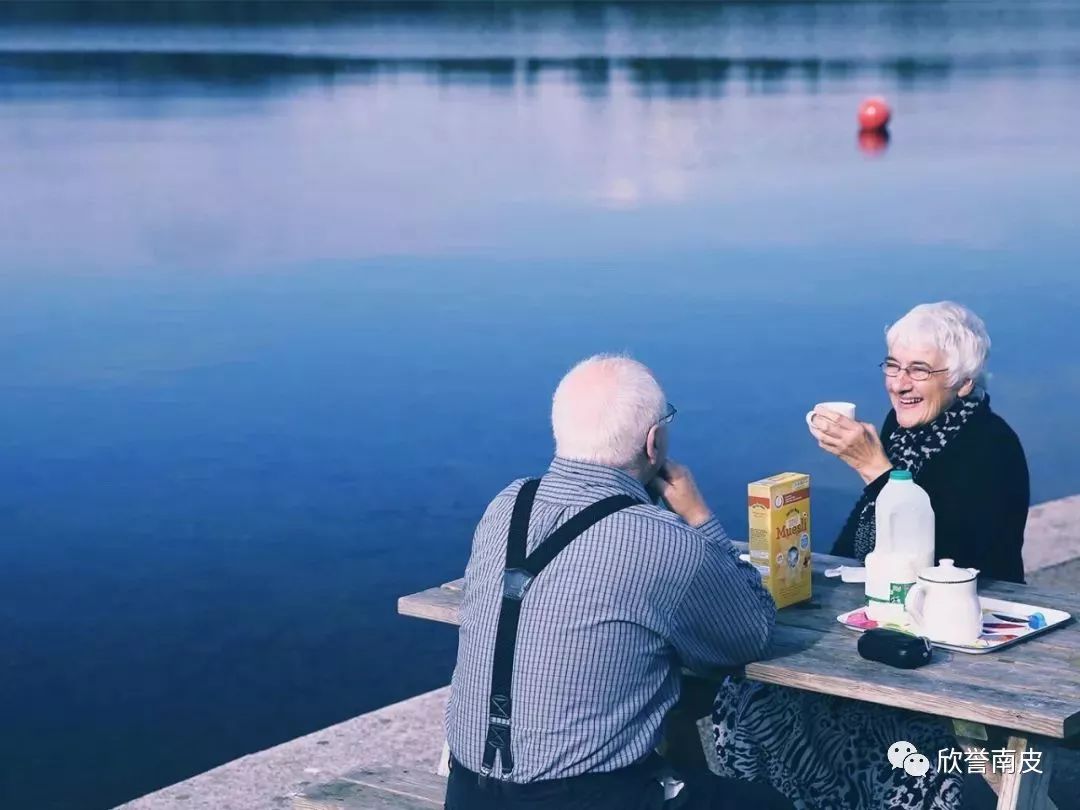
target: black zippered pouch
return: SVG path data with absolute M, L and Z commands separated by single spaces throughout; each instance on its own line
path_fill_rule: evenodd
M 932 646 L 929 639 L 912 635 L 898 631 L 882 628 L 876 628 L 865 631 L 858 640 L 858 651 L 861 657 L 903 669 L 914 669 L 929 663 L 932 657 Z

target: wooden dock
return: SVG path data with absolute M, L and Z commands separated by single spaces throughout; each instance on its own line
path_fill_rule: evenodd
M 293 798 L 293 810 L 432 810 L 443 807 L 447 779 L 426 771 L 403 769 L 374 769 L 358 768 L 326 783 L 313 786 Z

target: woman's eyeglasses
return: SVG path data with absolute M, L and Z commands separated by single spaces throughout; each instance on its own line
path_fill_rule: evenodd
M 887 377 L 897 377 L 904 371 L 912 381 L 924 381 L 929 379 L 932 375 L 948 371 L 948 368 L 938 369 L 933 369 L 925 364 L 916 363 L 905 367 L 893 360 L 885 360 L 880 363 L 879 366 Z

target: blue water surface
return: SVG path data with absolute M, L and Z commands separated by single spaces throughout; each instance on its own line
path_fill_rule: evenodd
M 552 453 L 547 411 L 556 381 L 577 359 L 597 351 L 629 351 L 653 367 L 678 409 L 673 445 L 733 534 L 745 533 L 745 483 L 780 470 L 808 471 L 814 480 L 814 545 L 827 550 L 860 487 L 856 475 L 809 439 L 802 414 L 819 399 L 850 399 L 875 423 L 888 409 L 878 369 L 885 326 L 917 302 L 955 297 L 984 315 L 993 338 L 991 397 L 1026 446 L 1036 501 L 1080 492 L 1074 425 L 1080 382 L 1076 337 L 1080 209 L 1080 9 L 1066 2 L 933 3 L 344 6 L 215 15 L 214 4 L 175 18 L 100 5 L 73 18 L 30 8 L 0 20 L 0 718 L 0 805 L 103 809 L 215 765 L 448 682 L 456 639 L 452 629 L 395 616 L 396 597 L 461 575 L 474 523 L 493 494 L 512 478 L 542 472 Z M 860 99 L 884 92 L 896 110 L 890 143 L 857 140 L 853 118 Z

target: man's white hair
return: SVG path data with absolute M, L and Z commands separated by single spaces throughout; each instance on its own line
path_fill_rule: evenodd
M 624 469 L 634 469 L 644 458 L 647 433 L 666 413 L 666 396 L 647 366 L 627 356 L 595 355 L 580 362 L 563 377 L 553 395 L 552 422 L 557 457 L 588 462 Z
M 970 378 L 980 390 L 986 387 L 986 364 L 990 353 L 991 341 L 983 321 L 971 310 L 955 302 L 945 301 L 918 305 L 887 329 L 886 339 L 889 350 L 898 345 L 935 347 L 942 352 L 945 364 L 949 371 L 946 376 L 950 387 L 957 387 Z

